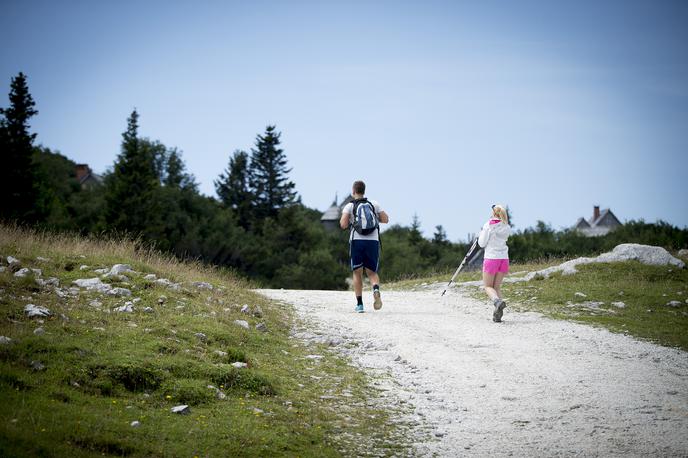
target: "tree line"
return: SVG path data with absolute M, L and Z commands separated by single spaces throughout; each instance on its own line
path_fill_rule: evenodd
M 30 119 L 38 114 L 24 74 L 20 73 L 10 81 L 9 107 L 0 109 L 0 159 L 4 170 L 11 171 L 1 182 L 0 219 L 56 230 L 99 236 L 103 234 L 139 238 L 162 251 L 170 252 L 183 259 L 193 259 L 233 269 L 249 278 L 270 287 L 336 289 L 346 288 L 348 275 L 348 235 L 345 231 L 329 232 L 320 223 L 321 213 L 302 204 L 295 185 L 289 178 L 290 169 L 276 126 L 267 126 L 264 132 L 257 135 L 250 151 L 235 150 L 229 157 L 227 167 L 214 182 L 217 197 L 202 196 L 195 178 L 187 169 L 180 150 L 139 135 L 139 114 L 135 109 L 127 119 L 119 153 L 112 167 L 104 175 L 102 181 L 83 186 L 76 177 L 76 163 L 60 153 L 34 144 L 36 135 L 30 128 Z M 688 230 L 674 227 L 661 221 L 655 224 L 632 221 L 606 236 L 589 238 L 570 230 L 556 231 L 542 222 L 531 228 L 516 232 L 509 241 L 511 258 L 516 262 L 542 258 L 588 255 L 611 249 L 618 243 L 629 242 L 647 243 L 677 249 L 688 245 Z M 447 271 L 455 267 L 467 251 L 471 241 L 450 243 L 442 226 L 437 226 L 431 238 L 424 237 L 420 229 L 420 220 L 416 215 L 410 226 L 393 225 L 383 232 L 381 273 L 386 280 Z

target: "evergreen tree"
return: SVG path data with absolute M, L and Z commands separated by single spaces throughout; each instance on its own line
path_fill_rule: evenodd
M 193 175 L 186 172 L 186 167 L 177 148 L 171 148 L 165 153 L 164 170 L 164 177 L 162 181 L 162 185 L 172 188 L 187 190 L 197 190 L 197 184 Z
M 442 245 L 446 245 L 448 242 L 447 236 L 445 231 L 442 225 L 439 225 L 435 227 L 436 230 L 433 236 L 432 242 L 435 244 Z
M 37 215 L 34 209 L 37 198 L 37 192 L 35 182 L 35 168 L 32 162 L 33 144 L 36 134 L 29 133 L 29 119 L 39 112 L 35 109 L 35 103 L 28 89 L 25 75 L 21 72 L 11 80 L 11 89 L 9 95 L 10 107 L 5 109 L 0 109 L 0 159 L 3 169 L 9 172 L 0 182 L 0 218 L 15 219 L 26 221 L 36 220 Z
M 152 240 L 154 232 L 157 228 L 156 221 L 159 216 L 156 199 L 156 192 L 160 186 L 160 179 L 156 164 L 157 160 L 156 155 L 160 151 L 149 141 L 143 140 L 138 137 L 138 114 L 135 109 L 128 119 L 127 129 L 123 134 L 122 148 L 112 171 L 106 178 L 105 208 L 105 222 L 108 229 L 114 229 L 126 231 L 136 234 L 142 234 Z
M 253 194 L 250 188 L 249 158 L 247 153 L 237 149 L 230 158 L 228 169 L 214 182 L 216 191 L 221 201 L 225 206 L 234 210 L 238 216 L 240 225 L 245 228 L 249 227 L 251 216 L 251 212 L 253 204 Z
M 420 229 L 421 225 L 418 215 L 414 213 L 412 224 L 409 233 L 409 242 L 413 245 L 419 245 L 423 240 L 422 234 Z
M 288 174 L 292 171 L 287 166 L 287 160 L 283 150 L 279 148 L 281 133 L 275 131 L 275 126 L 267 126 L 265 134 L 257 136 L 255 147 L 252 151 L 250 169 L 250 186 L 253 191 L 256 217 L 260 219 L 266 217 L 275 216 L 283 208 L 297 201 L 294 183 L 288 180 Z

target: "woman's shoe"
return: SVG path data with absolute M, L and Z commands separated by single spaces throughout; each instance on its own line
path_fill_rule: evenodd
M 493 315 L 493 321 L 496 322 L 501 322 L 501 319 L 503 315 L 503 311 L 506 306 L 507 306 L 506 302 L 501 299 L 498 299 L 495 303 Z

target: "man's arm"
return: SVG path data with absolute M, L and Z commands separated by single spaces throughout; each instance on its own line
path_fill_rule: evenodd
M 341 217 L 340 220 L 340 225 L 341 229 L 347 229 L 349 226 L 350 218 L 350 214 L 348 213 L 343 212 Z
M 389 218 L 388 214 L 384 211 L 380 211 L 378 215 L 378 218 L 381 223 L 387 223 L 389 222 Z

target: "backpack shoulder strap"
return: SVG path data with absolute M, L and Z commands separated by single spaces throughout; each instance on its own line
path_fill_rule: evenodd
M 367 198 L 363 197 L 365 198 L 357 199 L 356 198 L 353 202 L 352 212 L 355 216 L 357 208 L 360 204 L 368 202 Z

